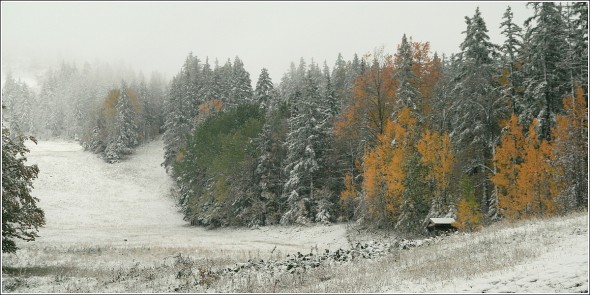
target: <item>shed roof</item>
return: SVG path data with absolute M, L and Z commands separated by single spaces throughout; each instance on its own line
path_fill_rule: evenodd
M 456 221 L 452 218 L 430 218 L 430 222 L 436 224 L 451 224 Z

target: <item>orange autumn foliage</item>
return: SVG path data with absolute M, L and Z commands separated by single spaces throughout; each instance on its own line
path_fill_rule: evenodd
M 503 133 L 501 137 L 501 144 L 495 150 L 494 159 L 497 171 L 491 178 L 497 189 L 499 206 L 505 215 L 510 216 L 519 216 L 522 206 L 518 189 L 516 185 L 521 164 L 523 160 L 523 150 L 525 141 L 521 126 L 518 122 L 517 116 L 513 114 L 507 124 L 507 132 Z
M 340 195 L 340 199 L 344 202 L 348 202 L 349 200 L 354 198 L 357 196 L 357 192 L 355 186 L 353 182 L 353 177 L 351 173 L 346 173 L 344 180 L 345 187 L 343 191 L 342 191 Z
M 199 105 L 199 113 L 205 116 L 206 116 L 213 112 L 217 112 L 221 110 L 223 106 L 223 103 L 217 99 L 213 99 Z
M 417 143 L 417 148 L 421 156 L 421 162 L 431 168 L 430 176 L 442 190 L 446 190 L 449 186 L 450 181 L 449 177 L 455 160 L 451 150 L 451 141 L 448 134 L 439 135 L 438 131 L 432 132 L 430 130 L 426 130 L 422 135 L 422 139 Z
M 497 171 L 491 179 L 496 186 L 501 214 L 511 220 L 527 218 L 533 216 L 549 216 L 556 212 L 555 196 L 557 195 L 557 185 L 553 176 L 554 168 L 551 164 L 553 159 L 551 145 L 546 141 L 539 140 L 536 130 L 538 124 L 535 119 L 529 128 L 526 138 L 522 132 L 522 128 L 515 115 L 512 115 L 507 127 L 509 131 L 502 135 L 502 141 L 495 151 L 494 159 Z
M 107 96 L 103 102 L 103 107 L 105 111 L 105 115 L 107 120 L 115 120 L 117 113 L 116 107 L 120 94 L 121 94 L 120 89 L 113 89 L 109 91 Z M 127 88 L 126 90 L 132 106 L 136 114 L 140 114 L 142 110 L 141 109 L 141 104 L 139 103 L 138 96 L 137 92 L 130 88 Z
M 348 173 L 354 174 L 354 170 L 361 171 L 364 164 L 359 161 L 365 156 L 363 150 L 371 149 L 378 144 L 380 136 L 385 132 L 387 121 L 393 110 L 396 89 L 392 56 L 383 53 L 383 51 L 377 51 L 373 57 L 373 65 L 357 78 L 354 83 L 352 100 L 335 121 L 334 131 L 335 139 L 339 145 L 344 146 L 348 153 L 348 162 L 352 163 Z
M 421 156 L 421 162 L 429 168 L 428 176 L 429 180 L 433 182 L 435 186 L 435 193 L 434 197 L 438 198 L 445 197 L 446 193 L 449 188 L 451 179 L 450 178 L 455 160 L 451 150 L 451 141 L 448 134 L 439 135 L 439 132 L 430 132 L 430 130 L 426 130 L 417 144 L 417 149 Z
M 389 171 L 392 166 L 391 162 L 399 163 L 401 159 L 399 157 L 399 151 L 394 156 L 394 151 L 391 147 L 391 142 L 394 136 L 393 132 L 394 122 L 388 121 L 385 128 L 385 132 L 378 136 L 378 142 L 376 146 L 365 153 L 364 162 L 363 180 L 362 187 L 368 202 L 368 206 L 369 212 L 375 217 L 383 217 L 384 213 L 384 209 L 390 213 L 393 213 L 400 203 L 401 195 L 401 191 L 398 189 L 401 184 L 401 177 L 403 177 L 403 171 Z
M 383 134 L 378 136 L 378 142 L 376 146 L 365 153 L 364 161 L 363 180 L 362 187 L 368 202 L 369 212 L 376 218 L 388 218 L 392 220 L 400 213 L 400 209 L 403 203 L 404 183 L 406 176 L 406 171 L 405 162 L 407 158 L 408 149 L 412 143 L 410 135 L 414 133 L 415 129 L 416 119 L 411 116 L 411 112 L 409 108 L 405 108 L 400 111 L 397 122 L 387 120 Z
M 421 95 L 420 109 L 422 116 L 426 118 L 430 115 L 432 102 L 431 102 L 436 84 L 440 78 L 441 74 L 441 62 L 439 58 L 434 58 L 430 57 L 430 46 L 429 42 L 421 43 L 423 42 L 410 42 L 413 49 L 413 60 L 414 58 L 413 70 L 414 74 L 417 78 L 418 83 L 417 88 Z
M 353 102 L 343 112 L 335 124 L 335 134 L 339 137 L 348 137 L 354 140 L 371 136 L 375 139 L 380 134 L 384 132 L 386 122 L 393 111 L 395 96 L 396 82 L 394 78 L 394 70 L 392 56 L 377 52 L 373 58 L 373 65 L 355 80 L 353 88 Z
M 524 160 L 520 168 L 519 176 L 516 184 L 521 196 L 521 204 L 525 205 L 524 212 L 526 217 L 536 215 L 545 216 L 549 216 L 555 213 L 556 209 L 555 196 L 557 195 L 556 184 L 552 174 L 554 170 L 550 163 L 552 160 L 551 145 L 546 141 L 540 141 L 535 130 L 537 123 L 535 119 L 529 129 L 524 148 Z
M 482 215 L 480 211 L 479 213 L 477 202 L 470 202 L 462 198 L 457 205 L 457 218 L 453 225 L 457 228 L 461 230 L 471 231 L 478 230 L 481 226 Z

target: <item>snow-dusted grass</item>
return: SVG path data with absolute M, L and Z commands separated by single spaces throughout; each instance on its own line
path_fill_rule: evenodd
M 527 221 L 515 224 L 496 224 L 477 233 L 452 235 L 438 242 L 408 250 L 400 250 L 377 261 L 364 261 L 353 265 L 336 267 L 326 272 L 309 275 L 307 283 L 285 289 L 285 291 L 303 292 L 361 292 L 398 293 L 484 293 L 512 292 L 523 293 L 588 292 L 588 214 L 586 212 L 553 219 Z M 321 276 L 331 278 L 322 282 Z
M 31 243 L 18 243 L 22 249 L 15 254 L 2 255 L 2 292 L 400 292 L 457 293 L 468 292 L 588 292 L 588 213 L 584 212 L 546 220 L 532 220 L 514 224 L 498 223 L 477 233 L 452 235 L 409 250 L 395 250 L 389 255 L 376 259 L 342 263 L 327 262 L 314 269 L 277 273 L 273 271 L 246 271 L 231 275 L 218 272 L 224 268 L 252 260 L 280 261 L 288 254 L 350 247 L 346 235 L 354 235 L 355 231 L 347 232 L 345 225 L 294 227 L 271 226 L 254 229 L 225 229 L 211 230 L 187 226 L 168 193 L 172 182 L 159 165 L 162 160 L 162 142 L 157 141 L 140 148 L 128 161 L 110 165 L 71 142 L 43 142 L 31 147 L 30 163 L 38 163 L 41 172 L 33 193 L 41 199 L 39 206 L 46 211 L 47 225 L 39 231 L 41 237 Z
M 86 152 L 75 142 L 41 142 L 37 145 L 28 144 L 31 150 L 28 164 L 37 163 L 40 169 L 39 178 L 34 181 L 33 195 L 40 199 L 39 205 L 45 212 L 47 224 L 39 232 L 40 237 L 36 241 L 28 243 L 16 242 L 21 249 L 15 254 L 2 254 L 3 278 L 3 291 L 31 292 L 104 292 L 147 291 L 148 287 L 137 283 L 131 284 L 125 275 L 113 280 L 112 275 L 122 272 L 145 272 L 153 268 L 173 269 L 175 259 L 179 254 L 198 263 L 222 267 L 255 258 L 279 257 L 299 251 L 308 253 L 312 247 L 332 249 L 347 247 L 346 232 L 344 225 L 297 227 L 268 226 L 256 229 L 226 229 L 211 230 L 187 225 L 169 193 L 172 181 L 161 166 L 163 150 L 162 141 L 155 141 L 139 148 L 131 158 L 121 163 L 108 164 L 94 154 Z M 166 281 L 159 285 L 157 291 L 174 291 L 174 284 Z M 161 275 L 161 269 L 152 276 Z M 158 281 L 152 278 L 149 283 Z

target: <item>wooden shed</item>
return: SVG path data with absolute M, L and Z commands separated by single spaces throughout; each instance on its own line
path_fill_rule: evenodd
M 455 231 L 456 227 L 452 224 L 456 221 L 452 218 L 430 218 L 428 223 L 427 225 L 427 229 L 429 232 L 438 231 Z

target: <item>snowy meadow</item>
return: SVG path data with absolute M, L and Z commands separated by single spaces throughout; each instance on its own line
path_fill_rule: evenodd
M 40 237 L 34 242 L 20 242 L 17 254 L 2 254 L 2 292 L 317 292 L 544 292 L 588 292 L 588 212 L 581 212 L 562 217 L 513 223 L 497 223 L 478 232 L 417 240 L 404 240 L 386 233 L 361 230 L 350 224 L 302 226 L 268 226 L 251 229 L 227 228 L 211 230 L 187 225 L 170 195 L 171 181 L 161 166 L 162 140 L 143 145 L 128 161 L 108 165 L 94 154 L 85 151 L 75 142 L 41 142 L 37 145 L 30 145 L 29 163 L 37 163 L 42 172 L 34 183 L 33 194 L 38 197 L 46 215 L 47 225 L 39 230 Z

